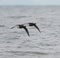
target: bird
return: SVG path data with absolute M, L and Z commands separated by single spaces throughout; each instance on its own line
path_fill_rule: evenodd
M 37 23 L 28 23 L 29 26 L 33 26 L 40 32 L 41 32 L 37 25 L 35 24 Z
M 40 32 L 41 32 L 37 25 L 35 24 L 37 23 L 33 23 L 29 22 L 31 23 L 19 24 L 18 24 L 10 28 L 12 29 L 16 26 L 21 29 L 23 28 L 26 32 L 29 37 L 30 35 L 28 29 L 26 28 L 27 24 L 29 26 L 33 26 Z
M 10 28 L 11 29 L 12 29 L 16 26 L 21 29 L 23 28 L 26 32 L 28 36 L 30 36 L 29 33 L 28 29 L 26 28 L 27 27 L 22 24 L 21 25 L 19 24 L 17 25 L 16 25 Z

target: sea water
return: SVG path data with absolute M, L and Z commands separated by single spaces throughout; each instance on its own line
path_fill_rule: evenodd
M 60 58 L 60 6 L 0 6 L 0 58 Z M 11 29 L 9 29 L 17 24 L 23 24 L 28 23 L 31 22 L 36 23 L 40 30 L 41 30 L 41 34 L 35 27 L 31 27 L 27 26 L 28 29 L 30 34 L 30 37 L 28 36 L 24 29 L 19 29 L 15 27 L 16 28 Z

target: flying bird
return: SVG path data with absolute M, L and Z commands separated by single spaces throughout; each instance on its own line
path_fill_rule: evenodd
M 28 36 L 30 36 L 29 33 L 28 29 L 26 28 L 27 24 L 29 26 L 33 26 L 40 32 L 41 32 L 37 25 L 35 24 L 37 23 L 26 23 L 24 24 L 19 24 L 12 27 L 10 28 L 12 29 L 17 26 L 18 28 L 22 29 L 23 28 L 26 32 Z
M 21 29 L 23 28 L 26 32 L 28 36 L 30 36 L 29 33 L 28 29 L 26 27 L 26 25 L 25 27 L 22 23 L 22 25 L 16 25 L 10 28 L 12 29 L 16 26 Z

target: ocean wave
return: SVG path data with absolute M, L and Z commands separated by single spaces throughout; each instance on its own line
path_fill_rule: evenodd
M 8 16 L 8 18 L 27 18 L 31 16 L 29 16 Z
M 5 52 L 10 53 L 16 55 L 21 55 L 19 56 L 24 55 L 45 55 L 50 54 L 46 52 L 34 51 L 7 51 Z
M 4 25 L 0 25 L 0 27 L 7 27 Z

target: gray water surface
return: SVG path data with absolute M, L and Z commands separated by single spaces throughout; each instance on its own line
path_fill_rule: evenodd
M 35 7 L 29 7 L 27 6 L 28 7 L 23 6 L 25 7 L 21 6 L 20 7 L 16 6 L 18 7 L 14 6 L 15 7 L 11 6 L 13 7 L 3 6 L 5 7 L 0 6 L 0 58 L 60 58 L 60 6 L 47 6 L 43 7 L 45 6 Z M 10 29 L 11 27 L 16 25 L 17 24 L 22 24 L 27 23 L 29 22 L 33 22 L 38 24 L 36 25 L 40 28 L 41 32 L 42 33 L 37 32 L 39 31 L 33 27 L 31 27 L 27 26 L 28 29 L 30 34 L 30 38 L 23 29 L 19 29 L 15 28 L 14 29 Z

